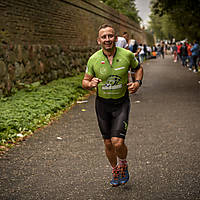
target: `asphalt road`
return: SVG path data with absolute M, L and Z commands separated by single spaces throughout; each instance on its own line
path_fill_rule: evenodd
M 200 200 L 200 82 L 200 75 L 189 71 L 178 63 L 173 63 L 171 56 L 167 56 L 164 60 L 160 58 L 146 61 L 144 65 L 144 72 L 145 72 L 143 84 L 137 94 L 131 96 L 131 110 L 128 130 L 126 141 L 129 150 L 128 157 L 130 176 L 129 182 L 124 186 L 113 188 L 108 184 L 111 178 L 111 169 L 105 156 L 103 142 L 97 124 L 94 108 L 95 95 L 89 98 L 88 103 L 75 105 L 70 111 L 63 114 L 61 118 L 45 128 L 38 131 L 30 138 L 10 150 L 0 158 L 0 200 L 65 200 L 69 199 L 76 200 L 116 200 L 120 199 L 133 200 Z

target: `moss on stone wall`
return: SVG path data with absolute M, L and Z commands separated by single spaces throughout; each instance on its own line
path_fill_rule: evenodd
M 20 83 L 30 84 L 39 81 L 43 84 L 45 84 L 55 79 L 67 77 L 76 75 L 85 70 L 86 64 L 89 56 L 97 50 L 97 46 L 96 48 L 83 47 L 79 48 L 69 47 L 62 47 L 58 45 L 42 45 L 27 45 L 29 46 L 24 45 L 0 44 L 0 56 L 1 54 L 0 63 L 0 94 L 8 95 L 11 94 L 13 88 L 17 88 L 20 89 L 22 84 Z

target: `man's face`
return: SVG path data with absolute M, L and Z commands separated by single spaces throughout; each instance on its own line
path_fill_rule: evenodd
M 112 51 L 115 47 L 115 43 L 117 40 L 117 36 L 116 38 L 115 33 L 113 29 L 114 28 L 109 27 L 105 27 L 107 28 L 104 28 L 99 31 L 99 35 L 97 41 L 99 45 L 101 45 L 104 50 L 108 51 Z
M 129 35 L 127 34 L 123 34 L 123 37 L 126 39 L 127 43 L 129 39 Z

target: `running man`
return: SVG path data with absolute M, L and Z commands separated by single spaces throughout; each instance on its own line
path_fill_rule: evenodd
M 95 105 L 98 122 L 101 133 L 104 140 L 106 155 L 112 167 L 112 175 L 111 186 L 118 186 L 122 184 L 126 184 L 129 179 L 128 166 L 126 159 L 127 157 L 127 147 L 124 142 L 127 130 L 130 107 L 129 93 L 135 93 L 142 84 L 143 72 L 143 68 L 139 64 L 133 53 L 131 51 L 115 46 L 115 42 L 118 40 L 114 28 L 110 25 L 104 24 L 99 27 L 97 41 L 99 45 L 101 45 L 102 49 L 93 54 L 88 61 L 84 78 L 82 82 L 82 88 L 88 89 L 97 88 L 97 95 Z M 135 82 L 128 82 L 128 72 L 130 69 L 135 71 Z

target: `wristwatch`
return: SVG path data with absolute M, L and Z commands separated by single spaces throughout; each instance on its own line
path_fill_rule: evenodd
M 142 84 L 142 80 L 136 80 L 134 81 L 139 83 L 139 86 L 143 85 Z

